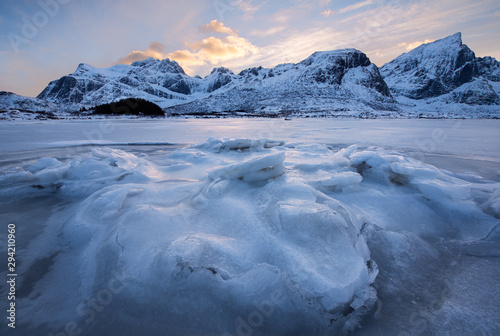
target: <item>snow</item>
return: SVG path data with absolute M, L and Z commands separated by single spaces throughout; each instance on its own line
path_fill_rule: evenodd
M 18 326 L 24 332 L 59 333 L 71 322 L 88 334 L 168 334 L 312 334 L 380 334 L 417 333 L 421 328 L 407 319 L 415 312 L 426 321 L 426 331 L 445 335 L 441 322 L 469 327 L 482 325 L 489 334 L 499 332 L 498 307 L 498 222 L 500 204 L 499 137 L 495 120 L 463 121 L 455 128 L 454 121 L 424 120 L 388 121 L 297 121 L 231 120 L 172 120 L 152 122 L 114 121 L 109 124 L 61 122 L 2 124 L 0 136 L 3 159 L 0 169 L 0 193 L 3 206 L 24 210 L 0 215 L 5 222 L 18 222 L 20 259 L 18 304 L 24 315 Z M 423 162 L 425 150 L 446 162 L 446 156 L 469 157 L 475 168 L 464 173 L 459 166 L 449 170 Z M 48 198 L 50 211 L 39 219 L 43 224 L 35 227 L 35 218 L 25 210 Z M 91 126 L 102 132 L 101 145 L 82 146 Z M 446 296 L 438 292 L 447 286 L 446 278 L 455 282 Z M 493 167 L 485 179 L 481 169 L 489 161 Z M 491 304 L 484 305 L 485 293 L 489 293 Z M 484 274 L 483 279 L 475 279 L 472 274 Z M 426 306 L 434 306 L 435 317 Z M 77 151 L 67 144 L 79 144 Z

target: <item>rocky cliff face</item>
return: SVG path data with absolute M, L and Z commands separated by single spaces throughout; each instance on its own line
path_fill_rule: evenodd
M 478 70 L 479 75 L 483 76 L 489 80 L 495 82 L 500 82 L 500 62 L 495 59 L 495 58 L 487 56 L 482 58 L 478 57 L 476 59 Z
M 430 100 L 431 101 L 441 101 L 447 103 L 457 103 L 471 105 L 496 105 L 500 104 L 500 98 L 486 78 L 480 77 L 482 78 L 475 78 L 470 82 L 464 84 L 449 93 Z

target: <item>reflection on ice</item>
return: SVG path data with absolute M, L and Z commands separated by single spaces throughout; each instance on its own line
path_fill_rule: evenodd
M 98 147 L 64 160 L 48 157 L 15 170 L 2 171 L 2 198 L 15 202 L 31 197 L 49 197 L 70 202 L 63 208 L 54 209 L 46 227 L 26 246 L 20 273 L 29 274 L 21 285 L 30 289 L 26 297 L 20 297 L 19 304 L 28 320 L 20 321 L 20 328 L 28 332 L 39 330 L 56 333 L 70 326 L 94 335 L 143 333 L 196 334 L 331 334 L 383 330 L 413 332 L 420 327 L 406 321 L 404 314 L 411 314 L 413 306 L 400 300 L 424 305 L 447 286 L 437 273 L 444 276 L 457 253 L 486 257 L 495 255 L 499 241 L 497 220 L 500 209 L 499 183 L 468 180 L 406 156 L 376 148 L 361 149 L 351 146 L 337 151 L 325 145 L 288 143 L 268 140 L 210 140 L 205 143 L 167 152 L 134 154 L 126 150 Z M 439 299 L 439 313 L 451 321 L 456 319 L 447 308 L 447 296 Z M 51 264 L 39 273 L 33 265 L 49 259 Z M 436 328 L 437 322 L 425 314 L 428 330 Z M 405 323 L 397 330 L 384 321 L 398 321 Z M 499 326 L 486 314 L 484 318 L 494 329 Z

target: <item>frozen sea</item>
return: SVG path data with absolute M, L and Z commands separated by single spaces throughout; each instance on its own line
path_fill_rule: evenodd
M 0 126 L 1 251 L 7 251 L 7 224 L 16 223 L 16 333 L 22 335 L 374 335 L 500 335 L 500 122 L 496 120 L 399 120 L 271 119 L 169 119 L 165 120 L 116 120 L 4 122 Z M 6 281 L 0 283 L 1 312 L 8 309 Z M 0 274 L 7 279 L 7 253 Z M 0 331 L 9 333 L 4 312 Z

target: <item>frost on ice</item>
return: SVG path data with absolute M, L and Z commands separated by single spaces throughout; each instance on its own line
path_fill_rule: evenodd
M 105 334 L 111 331 L 132 334 L 139 329 L 151 333 L 166 331 L 172 334 L 205 333 L 236 335 L 249 330 L 265 334 L 350 332 L 360 325 L 362 318 L 376 307 L 377 293 L 373 285 L 379 269 L 368 246 L 372 246 L 377 256 L 411 255 L 408 248 L 420 248 L 422 258 L 434 258 L 437 254 L 420 238 L 430 235 L 444 239 L 463 239 L 473 243 L 493 232 L 494 220 L 488 213 L 499 216 L 499 185 L 478 185 L 408 157 L 376 148 L 360 149 L 356 146 L 338 149 L 323 145 L 286 144 L 280 141 L 260 140 L 210 140 L 203 144 L 179 149 L 168 155 L 157 157 L 139 156 L 117 149 L 96 147 L 89 153 L 67 159 L 43 158 L 19 171 L 5 171 L 0 181 L 4 185 L 11 175 L 17 183 L 2 189 L 3 197 L 21 198 L 26 195 L 54 194 L 72 204 L 53 214 L 50 226 L 27 247 L 38 252 L 26 255 L 24 268 L 28 269 L 41 258 L 56 254 L 51 269 L 33 285 L 31 293 L 19 301 L 33 325 L 48 325 L 58 331 L 69 321 L 78 321 L 79 326 L 95 334 Z M 88 313 L 87 299 L 101 294 L 117 275 L 124 286 L 100 312 Z M 391 264 L 393 272 L 402 271 L 409 263 Z M 45 314 L 44 306 L 57 306 L 58 314 Z M 411 262 L 420 262 L 418 255 Z

